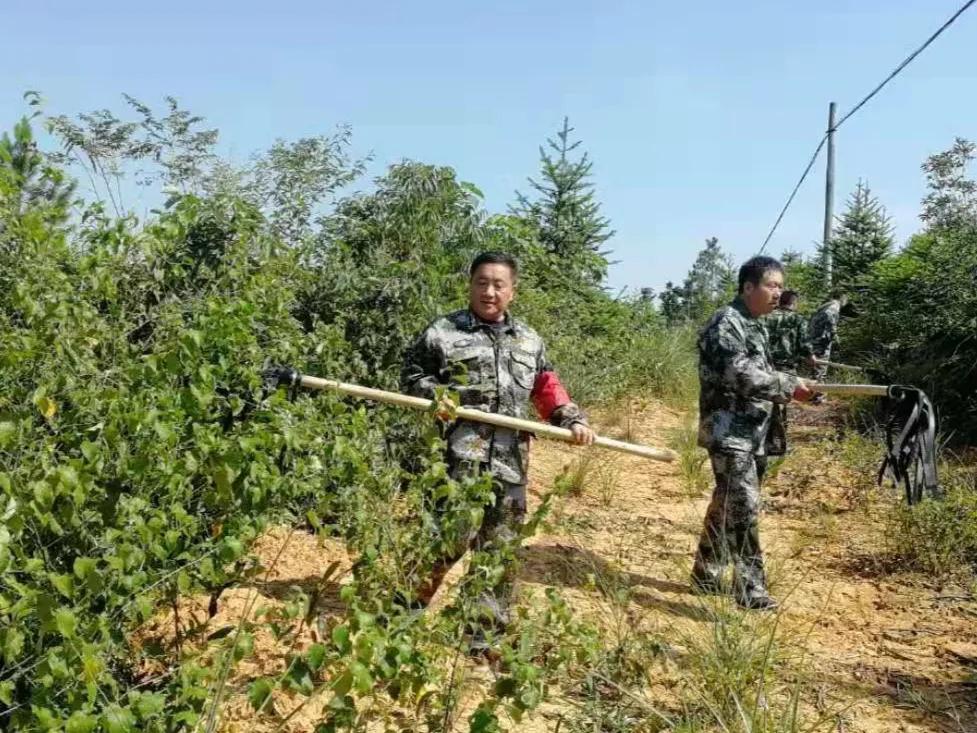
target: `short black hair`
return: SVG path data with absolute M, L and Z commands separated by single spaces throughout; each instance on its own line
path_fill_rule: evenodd
M 747 282 L 751 283 L 755 286 L 759 284 L 766 273 L 773 270 L 783 272 L 783 266 L 781 262 L 773 257 L 759 255 L 753 257 L 748 260 L 740 267 L 738 275 L 738 292 L 742 293 Z
M 789 306 L 794 304 L 799 298 L 797 291 L 791 290 L 784 290 L 781 294 L 779 301 L 781 306 Z
M 472 262 L 469 271 L 470 278 L 472 277 L 480 266 L 486 264 L 502 264 L 508 266 L 512 272 L 514 279 L 518 274 L 518 264 L 516 259 L 510 254 L 499 251 L 484 251 L 477 255 Z

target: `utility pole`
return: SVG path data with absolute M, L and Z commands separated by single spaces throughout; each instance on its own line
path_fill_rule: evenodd
M 832 255 L 830 247 L 830 243 L 833 219 L 834 179 L 835 156 L 834 143 L 836 102 L 829 102 L 829 116 L 827 134 L 827 160 L 826 167 L 825 200 L 823 237 L 824 266 L 827 286 L 830 290 L 832 283 Z

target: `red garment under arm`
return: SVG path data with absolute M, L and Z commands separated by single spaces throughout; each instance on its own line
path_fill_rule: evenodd
M 556 409 L 571 402 L 570 397 L 555 372 L 551 371 L 540 372 L 535 381 L 531 396 L 534 405 L 540 417 L 544 420 L 548 420 Z

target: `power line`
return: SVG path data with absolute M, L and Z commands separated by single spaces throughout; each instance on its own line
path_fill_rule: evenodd
M 970 0 L 958 9 L 948 20 L 907 57 L 886 77 L 836 123 L 833 129 L 825 132 L 817 146 L 811 158 L 777 218 L 767 235 L 759 251 L 761 254 L 773 236 L 801 186 L 812 168 L 830 133 L 837 130 L 897 76 L 917 57 L 945 31 L 966 11 L 977 2 L 977 0 Z
M 864 98 L 839 120 L 835 126 L 835 131 L 859 110 L 901 72 L 921 53 L 934 41 L 967 10 L 977 2 L 977 0 L 970 0 L 962 6 L 935 32 L 918 48 L 904 60 L 881 82 Z
M 828 136 L 826 132 L 821 139 L 802 174 L 793 189 L 772 227 L 768 233 L 758 253 L 762 253 L 772 237 L 790 206 L 796 194 L 811 170 L 826 142 Z

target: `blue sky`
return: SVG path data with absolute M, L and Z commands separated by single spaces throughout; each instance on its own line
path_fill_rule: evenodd
M 403 157 L 450 165 L 485 192 L 488 209 L 502 211 L 537 168 L 537 148 L 567 114 L 594 160 L 598 194 L 615 227 L 613 287 L 662 286 L 666 280 L 681 280 L 706 237 L 716 236 L 737 261 L 755 253 L 825 126 L 829 100 L 845 112 L 958 7 L 962 0 L 824 0 L 818 3 L 709 0 L 697 3 L 552 0 L 476 2 L 253 2 L 249 0 L 148 3 L 6 0 L 1 55 L 0 122 L 8 128 L 23 109 L 22 91 L 40 89 L 51 113 L 71 113 L 107 106 L 120 111 L 122 91 L 155 105 L 168 93 L 221 130 L 221 151 L 239 160 L 283 138 L 331 131 L 338 122 L 352 125 L 356 154 L 373 153 L 372 174 Z M 919 166 L 927 156 L 950 146 L 955 136 L 977 139 L 977 8 L 963 15 L 935 44 L 837 134 L 838 208 L 859 177 L 865 178 L 892 214 L 900 243 L 915 230 L 924 181 Z M 769 248 L 776 254 L 788 247 L 811 252 L 822 228 L 823 160 L 802 191 Z

